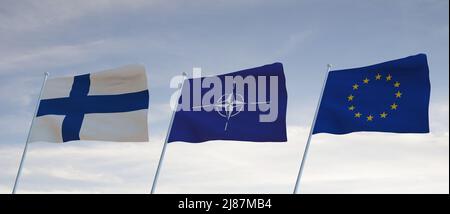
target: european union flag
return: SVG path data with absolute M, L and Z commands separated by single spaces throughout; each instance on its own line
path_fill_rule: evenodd
M 343 134 L 360 131 L 370 131 L 404 133 L 429 133 L 429 125 L 428 112 L 430 93 L 429 71 L 425 53 L 413 56 L 360 68 L 331 71 L 328 76 L 313 133 L 320 133 Z
M 179 101 L 181 108 L 175 114 L 169 136 L 168 142 L 180 141 L 196 143 L 214 140 L 228 140 L 262 142 L 282 142 L 287 141 L 286 130 L 286 119 L 287 97 L 283 67 L 280 62 L 268 65 L 239 71 L 222 75 L 190 79 L 185 81 Z M 203 101 L 197 104 L 195 100 Z

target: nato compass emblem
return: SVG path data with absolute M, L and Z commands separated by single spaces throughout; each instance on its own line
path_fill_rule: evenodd
M 214 104 L 210 105 L 195 106 L 192 108 L 201 108 L 206 107 L 213 106 L 215 111 L 221 116 L 227 119 L 226 120 L 224 127 L 224 131 L 227 131 L 228 125 L 231 118 L 238 115 L 241 111 L 244 111 L 244 106 L 247 105 L 270 104 L 270 101 L 258 102 L 251 102 L 247 103 L 244 101 L 244 97 L 240 94 L 238 94 L 233 92 L 231 93 L 225 94 L 220 97 Z

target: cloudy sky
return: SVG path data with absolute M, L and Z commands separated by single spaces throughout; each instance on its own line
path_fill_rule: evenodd
M 193 67 L 201 67 L 205 75 L 220 74 L 280 61 L 284 64 L 288 91 L 288 143 L 280 144 L 218 141 L 200 144 L 173 143 L 169 145 L 157 189 L 157 193 L 288 193 L 292 192 L 327 64 L 332 63 L 335 69 L 341 69 L 368 65 L 421 53 L 428 54 L 431 83 L 430 123 L 431 134 L 356 133 L 340 136 L 320 134 L 313 137 L 301 188 L 303 193 L 449 193 L 449 4 L 448 0 L 310 1 L 286 0 L 282 1 L 230 0 L 167 1 L 159 0 L 118 1 L 102 0 L 62 1 L 0 0 L 0 193 L 9 193 L 12 188 L 44 72 L 50 72 L 52 77 L 87 73 L 140 62 L 146 66 L 150 91 L 149 129 L 150 143 L 78 142 L 63 144 L 37 143 L 30 144 L 18 193 L 149 193 L 170 116 L 169 100 L 173 90 L 169 88 L 169 80 L 182 72 L 190 73 Z

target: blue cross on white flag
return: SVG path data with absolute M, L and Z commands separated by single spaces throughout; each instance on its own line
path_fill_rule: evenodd
M 131 65 L 123 67 L 90 74 L 68 77 L 55 78 L 47 80 L 40 102 L 37 114 L 31 129 L 30 142 L 41 141 L 58 143 L 79 140 L 135 142 L 148 142 L 147 114 L 149 98 L 145 68 L 139 65 Z

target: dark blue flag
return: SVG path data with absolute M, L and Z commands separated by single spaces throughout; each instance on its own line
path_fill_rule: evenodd
M 181 109 L 175 113 L 173 122 L 169 137 L 168 142 L 180 141 L 196 143 L 214 140 L 225 140 L 267 142 L 282 142 L 287 141 L 286 130 L 286 119 L 287 97 L 283 67 L 280 62 L 268 65 L 217 76 L 189 79 L 185 81 L 179 101 L 179 107 L 184 105 L 188 102 L 187 108 Z M 199 99 L 197 95 L 201 95 L 201 99 L 208 102 L 196 103 Z M 195 80 L 199 84 L 208 87 L 196 88 Z
M 360 131 L 370 131 L 404 133 L 428 133 L 429 129 L 428 106 L 429 108 L 430 88 L 429 71 L 425 54 L 412 56 L 366 67 L 351 69 L 331 71 L 328 76 L 313 133 L 322 133 L 343 134 Z

